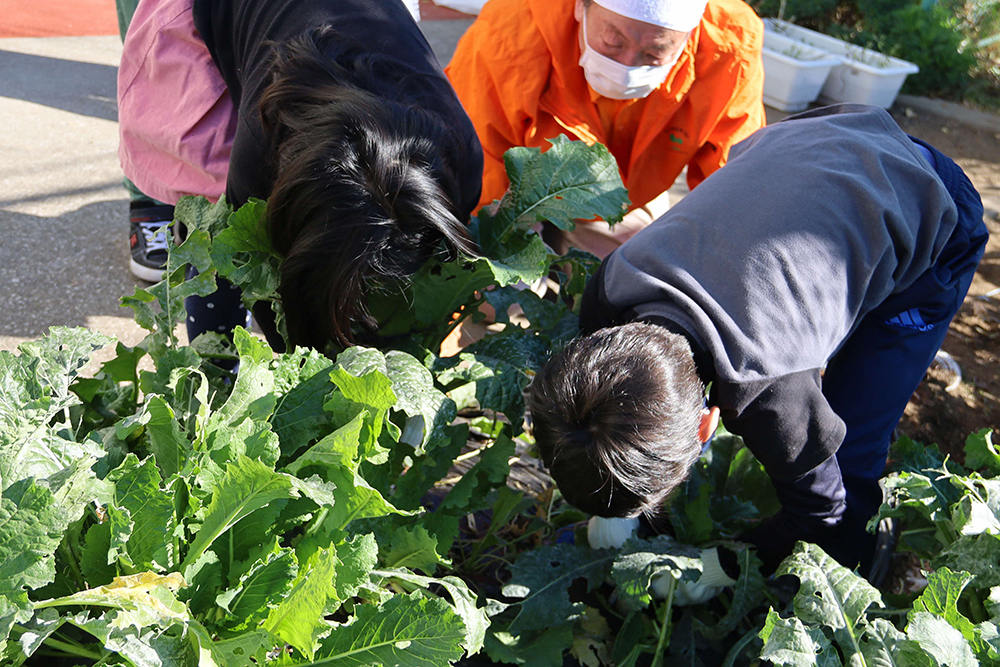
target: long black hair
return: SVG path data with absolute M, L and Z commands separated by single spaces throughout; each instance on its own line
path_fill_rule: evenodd
M 461 200 L 456 160 L 461 151 L 443 118 L 418 104 L 422 95 L 433 94 L 424 77 L 400 64 L 368 53 L 329 27 L 314 29 L 297 39 L 275 46 L 274 79 L 262 96 L 260 106 L 263 129 L 271 141 L 275 181 L 267 207 L 268 230 L 273 247 L 284 256 L 279 289 L 291 344 L 323 348 L 329 342 L 345 345 L 352 343 L 352 323 L 365 316 L 365 297 L 371 285 L 404 281 L 441 247 L 473 256 L 477 252 L 455 203 Z

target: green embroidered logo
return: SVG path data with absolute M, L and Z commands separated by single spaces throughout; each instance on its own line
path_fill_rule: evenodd
M 669 138 L 671 142 L 679 145 L 683 143 L 683 139 L 679 137 L 673 133 L 669 133 Z

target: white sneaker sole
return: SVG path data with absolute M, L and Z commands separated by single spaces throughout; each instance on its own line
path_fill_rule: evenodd
M 153 283 L 160 282 L 163 278 L 165 270 L 144 266 L 130 258 L 130 269 L 132 274 L 136 277 L 142 280 Z

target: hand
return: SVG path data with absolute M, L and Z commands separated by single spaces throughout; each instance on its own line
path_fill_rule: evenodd
M 703 569 L 701 575 L 697 581 L 693 582 L 682 580 L 677 582 L 674 593 L 673 604 L 677 606 L 684 606 L 703 603 L 719 594 L 724 587 L 733 585 L 737 582 L 726 572 L 721 563 L 717 547 L 702 550 L 701 555 Z M 667 596 L 673 575 L 668 572 L 654 577 L 651 583 L 651 593 L 658 599 L 663 599 Z

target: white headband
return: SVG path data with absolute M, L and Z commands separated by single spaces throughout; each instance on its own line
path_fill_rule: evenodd
M 689 32 L 698 26 L 707 6 L 707 0 L 592 0 L 606 9 L 629 18 L 641 21 L 679 32 Z

